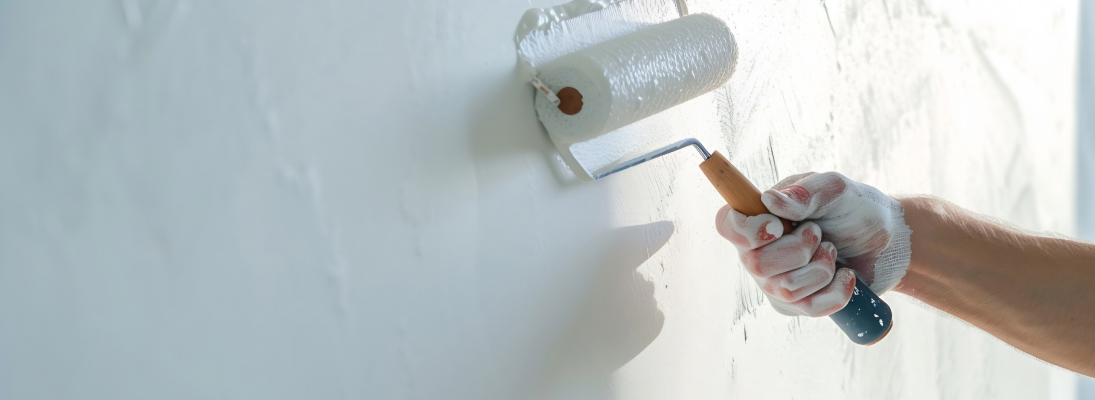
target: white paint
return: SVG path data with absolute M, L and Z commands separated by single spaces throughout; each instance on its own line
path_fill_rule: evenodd
M 662 135 L 651 135 L 642 128 L 620 129 L 711 91 L 725 83 L 732 72 L 736 58 L 733 35 L 720 19 L 704 14 L 675 18 L 675 9 L 670 2 L 643 0 L 613 4 L 603 9 L 563 21 L 540 16 L 560 14 L 558 8 L 588 9 L 586 0 L 579 0 L 549 10 L 529 9 L 518 28 L 516 43 L 520 65 L 532 67 L 550 91 L 558 91 L 565 87 L 576 88 L 582 95 L 583 108 L 576 115 L 567 115 L 560 111 L 550 96 L 536 96 L 537 113 L 570 169 L 580 178 L 588 181 L 617 162 L 673 142 Z M 530 20 L 541 21 L 541 25 L 530 31 Z M 717 117 L 709 108 L 707 120 Z M 656 120 L 671 120 L 671 116 L 659 116 Z M 643 121 L 642 125 L 649 126 L 652 121 Z
M 789 291 L 794 291 L 807 286 L 816 286 L 822 283 L 830 282 L 835 271 L 831 269 L 823 263 L 811 263 L 800 268 L 787 273 L 787 279 L 780 280 L 780 287 Z M 826 241 L 823 245 L 829 244 Z
M 361 2 L 322 0 L 308 2 L 137 0 L 129 2 L 0 1 L 0 322 L 0 398 L 106 399 L 279 398 L 476 399 L 549 398 L 810 398 L 814 399 L 1039 398 L 1048 395 L 1048 367 L 959 322 L 887 293 L 896 324 L 887 340 L 869 348 L 853 347 L 830 321 L 787 318 L 773 312 L 736 262 L 736 252 L 710 226 L 721 201 L 697 169 L 695 153 L 681 152 L 594 184 L 564 185 L 552 169 L 555 152 L 533 112 L 533 91 L 516 67 L 511 34 L 529 3 Z M 696 100 L 709 109 L 723 109 L 708 143 L 721 149 L 763 188 L 797 171 L 834 169 L 890 192 L 929 192 L 1029 228 L 1073 232 L 1072 115 L 1076 5 L 1070 2 L 966 1 L 802 1 L 688 2 L 689 11 L 713 13 L 729 21 L 740 48 L 738 69 L 726 87 Z
M 622 14 L 617 0 L 574 0 L 567 3 L 548 8 L 535 8 L 527 10 L 521 19 L 514 35 L 514 41 L 517 46 L 518 65 L 523 74 L 527 74 L 531 84 L 556 106 L 561 103 L 555 92 L 542 83 L 536 75 L 540 66 L 558 57 L 583 48 L 633 31 L 636 25 L 647 25 L 668 20 L 668 12 L 661 13 L 662 17 L 655 20 L 643 19 L 655 16 L 648 12 L 641 12 L 634 14 Z M 562 36 L 552 32 L 562 29 L 568 33 Z M 635 10 L 631 6 L 622 10 Z
M 671 3 L 651 0 L 632 0 L 628 1 L 610 0 L 573 0 L 553 7 L 543 8 L 532 8 L 526 11 L 519 21 L 514 37 L 519 63 L 522 67 L 539 68 L 560 57 L 633 32 L 642 28 L 680 17 Z
M 755 216 L 746 216 L 725 204 L 716 215 L 716 230 L 725 238 L 739 247 L 750 249 L 759 247 L 783 235 L 783 225 L 778 218 L 770 214 L 762 214 Z M 765 235 L 759 234 L 763 228 Z
M 666 110 L 722 86 L 730 77 L 735 59 L 733 36 L 722 20 L 706 14 L 694 14 L 643 29 L 563 56 L 545 65 L 539 76 L 555 92 L 571 86 L 582 94 L 583 107 L 577 114 L 567 115 L 542 96 L 537 96 L 536 107 L 539 118 L 558 145 L 564 148 L 574 143 L 586 141 Z M 616 157 L 610 157 L 600 164 L 610 163 Z
M 778 190 L 769 189 L 761 194 L 761 200 L 773 214 L 796 221 L 809 220 L 816 223 L 827 236 L 821 239 L 831 241 L 836 248 L 838 263 L 856 270 L 858 278 L 862 279 L 876 294 L 882 294 L 896 286 L 905 275 L 910 263 L 911 253 L 910 229 L 905 220 L 901 203 L 869 185 L 853 181 L 838 173 L 827 172 L 787 178 L 777 184 Z

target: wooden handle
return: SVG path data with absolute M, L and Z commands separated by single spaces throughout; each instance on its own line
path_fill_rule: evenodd
M 722 155 L 716 150 L 710 157 L 699 165 L 701 169 L 712 184 L 728 204 L 734 209 L 748 216 L 754 216 L 770 212 L 761 201 L 761 192 L 738 170 Z M 789 221 L 781 218 L 785 235 L 793 230 Z

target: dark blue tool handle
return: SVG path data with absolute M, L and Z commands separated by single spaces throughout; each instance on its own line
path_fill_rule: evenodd
M 890 307 L 881 299 L 865 284 L 858 277 L 850 300 L 844 308 L 830 315 L 831 319 L 837 324 L 854 343 L 862 345 L 871 345 L 879 341 L 888 334 L 892 326 L 892 315 Z

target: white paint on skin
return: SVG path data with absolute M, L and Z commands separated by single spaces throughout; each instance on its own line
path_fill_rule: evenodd
M 797 221 L 806 220 L 816 223 L 835 246 L 840 263 L 856 270 L 868 285 L 877 293 L 882 294 L 897 284 L 904 275 L 909 264 L 911 250 L 910 231 L 904 220 L 900 204 L 895 200 L 868 185 L 853 181 L 837 173 L 808 174 L 793 182 L 783 181 L 788 184 L 777 190 L 769 189 L 762 194 L 762 201 L 777 215 Z
M 807 264 L 812 257 L 819 243 L 820 229 L 816 224 L 806 223 L 796 228 L 790 235 L 786 235 L 769 244 L 742 254 L 743 261 L 750 267 L 759 272 L 760 277 L 765 278 L 801 267 Z
M 850 298 L 853 286 L 850 284 L 854 279 L 854 275 L 850 270 L 842 269 L 837 272 L 830 283 L 823 289 L 801 300 L 784 305 L 794 309 L 799 313 L 812 316 L 823 316 L 840 309 Z
M 717 226 L 718 233 L 740 248 L 751 249 L 770 242 L 782 236 L 784 227 L 778 217 L 770 214 L 764 214 L 748 217 L 725 204 L 716 215 L 716 221 L 721 221 Z
M 812 286 L 821 283 L 827 283 L 831 280 L 835 270 L 828 260 L 819 260 L 810 263 L 801 268 L 786 273 L 787 279 L 781 280 L 780 286 L 787 290 L 794 291 L 807 286 Z M 835 252 L 832 244 L 828 242 L 822 242 L 819 246 L 818 251 Z
M 780 287 L 790 291 L 794 291 L 807 286 L 811 286 L 819 283 L 826 283 L 833 277 L 823 265 L 811 264 L 805 266 L 787 273 L 788 279 L 784 279 L 780 281 Z

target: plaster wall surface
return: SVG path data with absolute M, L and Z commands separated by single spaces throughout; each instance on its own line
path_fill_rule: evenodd
M 524 10 L 558 3 L 474 0 L 457 2 L 119 0 L 121 1 L 0 1 L 0 398 L 164 399 L 221 398 L 512 399 L 517 398 L 1030 399 L 1047 397 L 1051 368 L 973 328 L 894 293 L 883 295 L 895 309 L 895 328 L 886 340 L 870 348 L 851 345 L 828 319 L 783 318 L 770 308 L 711 224 L 721 201 L 685 151 L 594 184 L 572 184 L 555 170 L 554 150 L 532 108 L 533 91 L 517 71 L 512 34 Z M 761 188 L 798 172 L 835 170 L 893 193 L 930 193 L 1030 229 L 1073 234 L 1075 211 L 1074 99 L 1077 3 L 1070 1 L 694 1 L 689 9 L 726 19 L 738 39 L 740 59 L 731 81 L 708 97 L 716 122 L 715 141 Z

